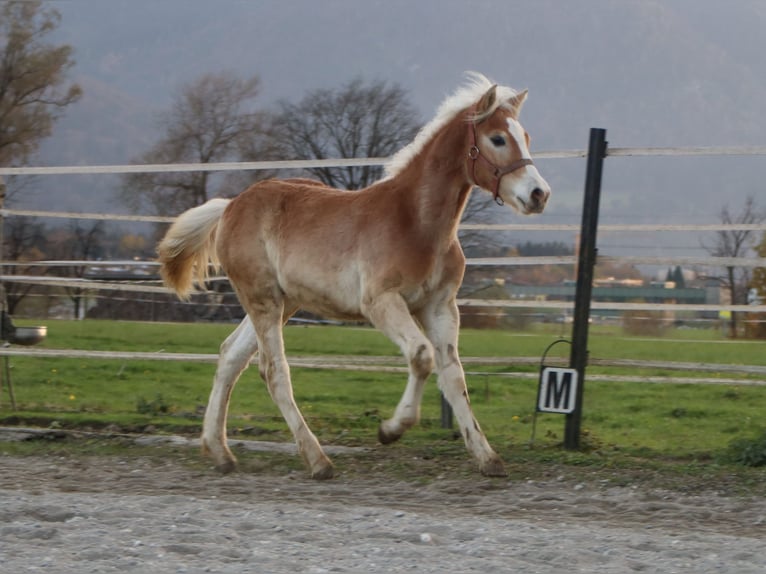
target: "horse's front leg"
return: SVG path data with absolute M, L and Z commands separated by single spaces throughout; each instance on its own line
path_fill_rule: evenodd
M 463 368 L 458 355 L 459 314 L 456 302 L 452 300 L 441 305 L 430 308 L 420 317 L 427 335 L 435 348 L 435 361 L 439 387 L 452 409 L 469 452 L 476 458 L 481 472 L 487 476 L 506 476 L 506 472 L 502 461 L 489 444 L 481 428 L 472 411 Z
M 403 299 L 395 292 L 380 297 L 366 306 L 364 311 L 373 325 L 389 337 L 401 350 L 408 362 L 409 374 L 406 388 L 391 418 L 382 422 L 378 431 L 378 440 L 383 444 L 388 444 L 397 440 L 420 420 L 420 407 L 425 383 L 434 366 L 433 349 L 431 344 L 413 319 Z
M 236 458 L 227 446 L 226 426 L 228 407 L 232 392 L 241 374 L 246 368 L 258 348 L 256 335 L 249 317 L 245 318 L 230 336 L 221 345 L 217 368 L 211 393 L 205 413 L 201 443 L 203 452 L 211 457 L 219 471 L 226 473 L 231 472 L 236 467 Z
M 383 444 L 389 444 L 398 440 L 410 428 L 420 421 L 420 407 L 425 383 L 431 371 L 430 367 L 423 368 L 419 367 L 420 361 L 416 360 L 415 365 L 410 361 L 408 380 L 405 390 L 391 418 L 381 422 L 378 431 L 378 440 Z

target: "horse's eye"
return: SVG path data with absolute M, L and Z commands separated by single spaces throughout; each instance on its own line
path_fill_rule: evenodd
M 500 135 L 495 135 L 490 138 L 491 143 L 496 147 L 500 147 L 504 146 L 506 142 L 504 137 Z

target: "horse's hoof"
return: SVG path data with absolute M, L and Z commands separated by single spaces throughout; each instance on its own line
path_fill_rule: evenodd
M 317 480 L 325 480 L 333 478 L 334 474 L 334 468 L 332 464 L 327 464 L 319 469 L 311 472 L 311 478 Z
M 378 431 L 378 440 L 381 444 L 386 445 L 393 443 L 400 439 L 402 435 L 401 434 L 389 433 L 385 430 L 383 424 L 380 424 Z
M 484 476 L 493 477 L 504 477 L 508 476 L 504 464 L 500 458 L 496 457 L 491 459 L 480 465 L 480 471 Z
M 222 474 L 228 474 L 232 472 L 236 469 L 236 461 L 227 461 L 216 465 L 216 469 Z

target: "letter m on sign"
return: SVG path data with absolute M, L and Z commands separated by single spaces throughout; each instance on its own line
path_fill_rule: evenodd
M 574 412 L 577 393 L 578 376 L 576 369 L 547 367 L 541 372 L 538 394 L 538 411 L 567 414 Z

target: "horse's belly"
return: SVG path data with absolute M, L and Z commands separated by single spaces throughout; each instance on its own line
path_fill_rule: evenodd
M 352 301 L 343 299 L 336 296 L 328 297 L 321 294 L 305 294 L 299 299 L 294 300 L 302 309 L 329 319 L 348 320 L 359 320 L 363 319 L 358 305 Z
M 360 309 L 360 298 L 358 286 L 345 283 L 341 277 L 330 284 L 315 280 L 312 284 L 286 280 L 282 286 L 285 294 L 292 304 L 297 305 L 302 309 L 324 317 L 343 320 L 363 320 Z

